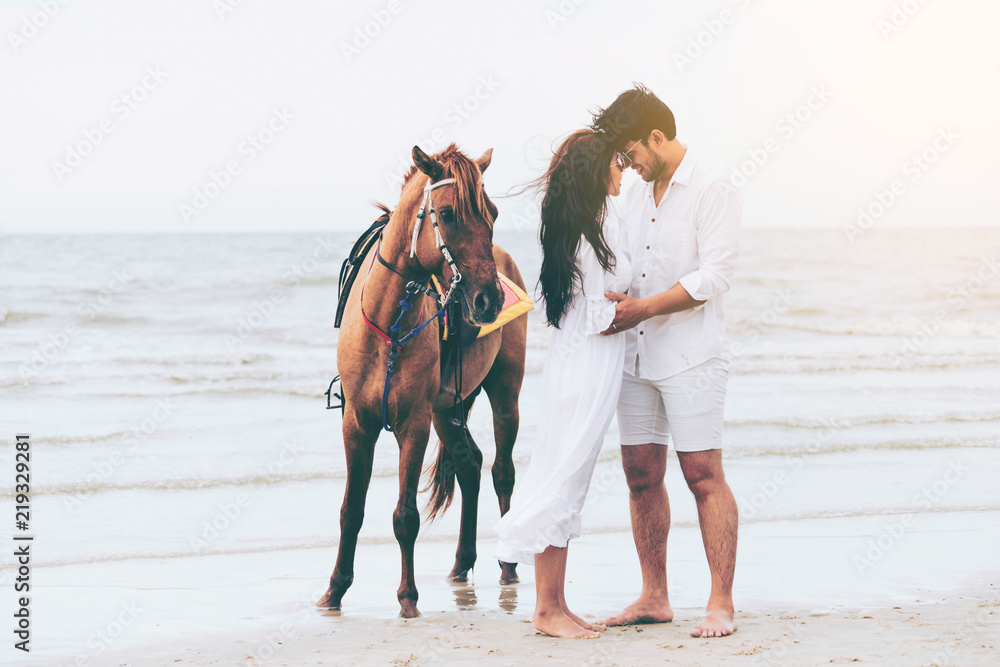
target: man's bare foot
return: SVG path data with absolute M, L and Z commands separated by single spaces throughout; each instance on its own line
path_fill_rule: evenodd
M 600 634 L 594 631 L 585 629 L 560 610 L 554 613 L 540 612 L 536 611 L 533 620 L 533 626 L 539 631 L 550 636 L 561 638 L 586 639 L 600 638 Z
M 620 614 L 600 622 L 607 627 L 637 624 L 664 623 L 673 621 L 674 616 L 673 612 L 667 600 L 640 597 L 637 601 L 628 607 Z
M 723 609 L 709 609 L 701 622 L 690 632 L 693 637 L 709 638 L 726 636 L 730 635 L 736 631 L 737 627 L 735 623 L 733 612 Z
M 600 624 L 591 624 L 567 609 L 563 609 L 563 612 L 578 625 L 584 629 L 596 632 L 602 632 L 607 629 L 607 626 Z

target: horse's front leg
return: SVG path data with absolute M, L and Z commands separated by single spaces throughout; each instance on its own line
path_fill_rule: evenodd
M 420 514 L 417 505 L 417 494 L 423 459 L 430 433 L 430 406 L 425 410 L 414 410 L 406 420 L 396 429 L 396 437 L 400 450 L 399 477 L 399 499 L 393 515 L 394 533 L 401 550 L 402 560 L 401 584 L 396 594 L 400 604 L 400 618 L 420 617 L 417 607 L 418 593 L 415 583 L 414 564 L 414 547 L 420 524 Z
M 379 432 L 378 426 L 371 424 L 364 428 L 354 412 L 346 412 L 343 424 L 344 443 L 347 462 L 347 480 L 340 520 L 341 532 L 337 560 L 327 591 L 317 604 L 317 607 L 340 610 L 343 596 L 353 582 L 355 557 L 358 535 L 363 522 L 366 496 L 370 483 L 375 443 Z

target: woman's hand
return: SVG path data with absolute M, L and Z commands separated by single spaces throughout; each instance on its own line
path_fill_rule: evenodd
M 636 326 L 647 318 L 644 301 L 627 295 L 610 291 L 605 293 L 605 297 L 617 302 L 615 317 L 610 327 L 601 333 L 601 335 L 615 335 Z

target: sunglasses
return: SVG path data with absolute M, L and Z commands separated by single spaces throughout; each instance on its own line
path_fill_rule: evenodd
M 631 148 L 625 151 L 620 151 L 616 153 L 616 163 L 623 170 L 631 166 L 633 161 L 629 153 L 631 153 L 638 144 L 638 143 Z

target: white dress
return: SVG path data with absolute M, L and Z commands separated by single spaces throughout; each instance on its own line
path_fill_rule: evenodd
M 617 261 L 612 273 L 603 270 L 590 243 L 582 236 L 576 260 L 582 272 L 582 289 L 576 290 L 558 328 L 554 328 L 545 359 L 537 441 L 527 472 L 521 477 L 512 497 L 511 508 L 494 527 L 500 539 L 496 554 L 500 561 L 534 564 L 534 556 L 552 545 L 565 548 L 569 540 L 581 535 L 581 512 L 605 435 L 617 405 L 623 374 L 625 339 L 622 335 L 600 336 L 612 323 L 615 313 L 615 302 L 604 297 L 604 291 L 625 292 L 631 281 L 631 265 L 625 250 L 625 231 L 616 215 L 610 212 L 603 228 L 606 241 Z

